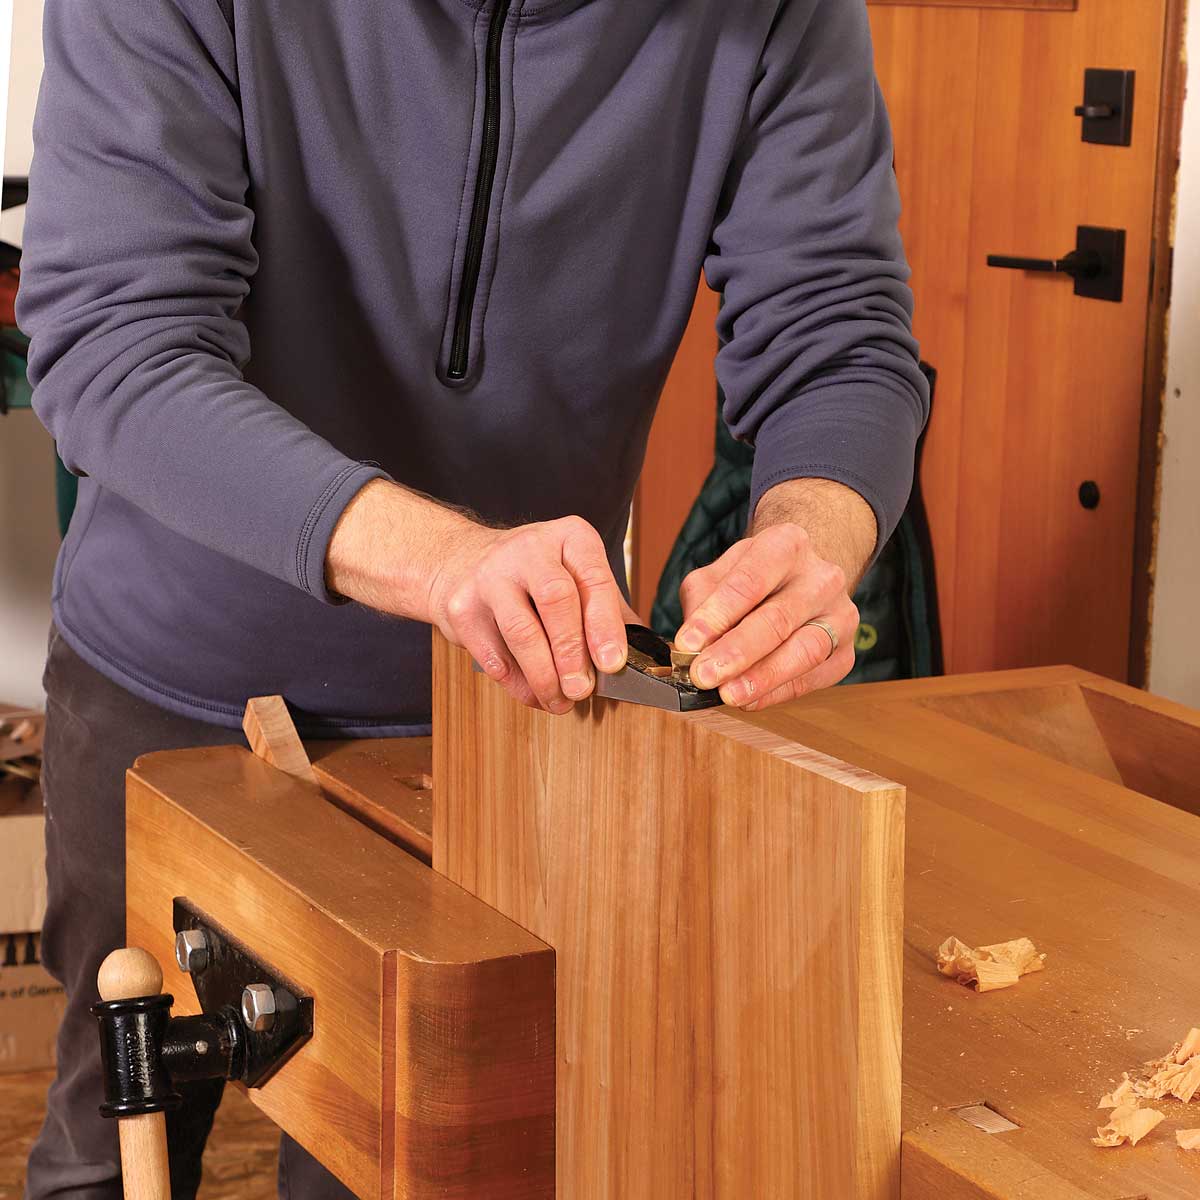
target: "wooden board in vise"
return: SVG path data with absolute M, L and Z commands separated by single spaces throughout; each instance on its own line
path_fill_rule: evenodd
M 434 865 L 439 870 L 554 946 L 557 953 L 558 1041 L 558 1192 L 560 1199 L 705 1200 L 893 1200 L 899 1187 L 903 788 L 783 738 L 761 733 L 727 709 L 683 714 L 595 699 L 562 718 L 521 707 L 471 665 L 466 655 L 434 639 Z
M 192 982 L 173 966 L 173 898 L 183 896 L 314 998 L 314 1036 L 264 1087 L 247 1093 L 266 1114 L 309 1149 L 363 1200 L 549 1200 L 554 1188 L 554 954 L 547 946 L 330 803 L 317 788 L 291 777 L 242 749 L 232 747 L 147 755 L 129 772 L 127 796 L 127 907 L 129 944 L 148 948 L 161 962 L 179 1014 L 197 1011 Z

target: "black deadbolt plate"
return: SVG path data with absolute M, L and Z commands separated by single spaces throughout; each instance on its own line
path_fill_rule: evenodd
M 303 994 L 295 984 L 265 963 L 243 944 L 182 897 L 175 897 L 173 907 L 173 923 L 176 934 L 185 930 L 202 930 L 207 942 L 208 960 L 204 968 L 190 975 L 204 1015 L 213 1015 L 233 1010 L 245 1037 L 245 1065 L 241 1080 L 249 1087 L 262 1086 L 313 1034 L 313 998 Z M 255 982 L 270 985 L 275 995 L 276 1013 L 271 1029 L 257 1032 L 245 1027 L 240 1014 L 243 988 Z
M 1135 72 L 1123 70 L 1089 69 L 1085 73 L 1085 82 L 1083 110 L 1108 110 L 1106 115 L 1096 116 L 1083 115 L 1082 140 L 1086 143 L 1109 146 L 1129 147 L 1132 143 L 1134 104 Z

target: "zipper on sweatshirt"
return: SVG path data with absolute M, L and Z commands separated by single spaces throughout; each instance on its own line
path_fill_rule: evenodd
M 498 0 L 489 27 L 485 58 L 485 105 L 478 166 L 447 370 L 448 378 L 458 382 L 468 375 L 471 333 L 498 160 L 501 129 L 501 65 L 504 28 L 512 0 Z

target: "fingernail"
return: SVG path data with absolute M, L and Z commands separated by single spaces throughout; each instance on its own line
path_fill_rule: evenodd
M 624 663 L 625 653 L 617 643 L 610 642 L 600 647 L 597 653 L 597 665 L 606 672 L 613 672 L 619 670 Z
M 581 700 L 587 697 L 592 689 L 592 680 L 589 675 L 579 674 L 573 674 L 563 677 L 561 683 L 565 695 L 572 700 Z
M 754 682 L 747 678 L 741 678 L 732 682 L 721 689 L 722 698 L 726 703 L 736 707 L 742 707 L 752 700 L 756 690 Z
M 568 700 L 557 700 L 550 703 L 548 706 L 549 711 L 554 715 L 564 715 L 572 711 L 574 706 L 572 702 Z
M 703 647 L 705 638 L 702 633 L 694 626 L 684 626 L 677 634 L 675 640 L 676 647 L 686 652 L 699 652 Z
M 717 666 L 711 659 L 702 659 L 693 663 L 690 669 L 690 674 L 693 682 L 704 689 L 710 689 L 716 685 L 718 676 Z

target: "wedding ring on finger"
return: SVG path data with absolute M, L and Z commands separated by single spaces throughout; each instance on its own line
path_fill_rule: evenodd
M 822 620 L 814 619 L 805 622 L 803 627 L 814 627 L 820 629 L 828 636 L 831 646 L 829 654 L 826 661 L 836 653 L 839 647 L 840 642 L 839 637 L 835 629 L 829 624 Z

